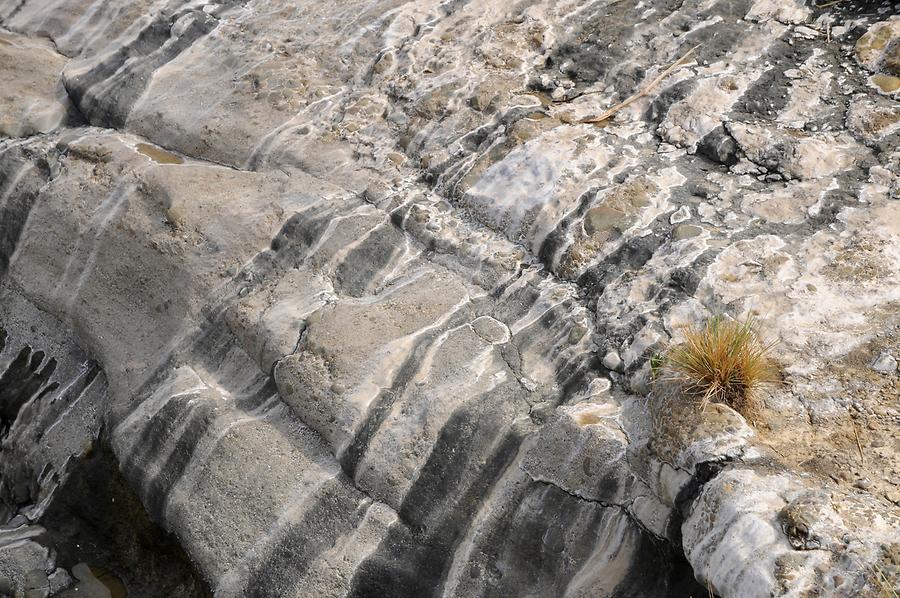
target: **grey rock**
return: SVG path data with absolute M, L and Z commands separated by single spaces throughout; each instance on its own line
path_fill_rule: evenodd
M 27 573 L 22 583 L 25 593 L 26 598 L 45 598 L 50 595 L 51 588 L 47 574 L 42 569 L 35 569 Z
M 54 595 L 69 587 L 74 581 L 72 577 L 65 569 L 58 568 L 48 576 L 51 595 Z
M 871 363 L 871 368 L 875 371 L 883 373 L 892 373 L 896 371 L 898 367 L 898 362 L 889 352 L 883 352 Z
M 61 72 L 67 60 L 55 51 L 51 42 L 40 38 L 27 37 L 0 30 L 0 59 L 5 65 L 0 75 L 0 87 L 4 88 L 3 111 L 0 120 L 0 137 L 21 137 L 50 132 L 59 127 L 74 110 L 63 87 Z
M 872 487 L 872 481 L 866 478 L 862 478 L 855 481 L 854 484 L 855 487 L 863 490 L 867 490 Z
M 609 350 L 603 357 L 602 362 L 603 366 L 608 369 L 613 370 L 620 371 L 622 366 L 622 361 L 618 353 L 613 350 Z
M 96 577 L 88 565 L 84 563 L 78 563 L 72 569 L 73 576 L 79 581 L 70 589 L 65 590 L 58 595 L 62 598 L 74 598 L 78 597 L 95 598 L 112 598 L 112 595 L 108 587 Z

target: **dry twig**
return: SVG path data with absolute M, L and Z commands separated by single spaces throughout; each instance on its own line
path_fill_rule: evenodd
M 592 124 L 601 123 L 636 101 L 646 96 L 663 80 L 676 69 L 684 64 L 687 59 L 691 56 L 700 45 L 696 45 L 675 62 L 663 71 L 649 83 L 638 92 L 610 108 L 598 116 L 586 118 L 578 122 Z

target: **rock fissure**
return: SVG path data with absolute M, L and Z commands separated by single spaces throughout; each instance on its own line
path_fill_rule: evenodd
M 586 497 L 578 493 L 560 486 L 552 481 L 538 478 L 534 476 L 526 470 L 522 469 L 534 483 L 553 487 L 580 501 L 598 505 L 605 509 L 615 509 L 619 511 L 628 518 L 628 520 L 644 533 L 647 537 L 659 540 L 664 541 L 677 552 L 681 551 L 680 545 L 676 543 L 672 543 L 669 539 L 662 536 L 648 527 L 632 510 L 635 501 L 647 497 L 640 495 L 635 496 L 628 500 L 621 503 L 617 503 Z

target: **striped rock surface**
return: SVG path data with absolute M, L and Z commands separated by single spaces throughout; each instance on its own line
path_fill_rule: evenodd
M 797 0 L 418 1 L 0 0 L 0 524 L 0 592 L 18 596 L 506 596 L 880 596 L 900 584 L 900 381 L 900 53 L 900 5 L 852 0 L 820 7 Z M 725 405 L 699 410 L 651 376 L 651 357 L 681 339 L 682 327 L 716 314 L 757 317 L 776 345 L 785 383 L 767 391 L 761 419 L 751 425 Z M 624 100 L 611 118 L 589 122 Z

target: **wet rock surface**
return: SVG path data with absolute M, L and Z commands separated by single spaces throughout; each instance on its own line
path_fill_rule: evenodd
M 0 524 L 0 592 L 12 595 L 245 596 L 879 596 L 900 585 L 900 344 L 900 105 L 897 94 L 900 8 L 896 2 L 709 1 L 423 2 L 364 0 L 342 3 L 251 0 L 244 2 L 0 0 Z M 758 422 L 717 404 L 700 411 L 652 373 L 651 358 L 682 338 L 684 326 L 720 314 L 758 317 L 781 366 L 783 382 L 767 390 Z

